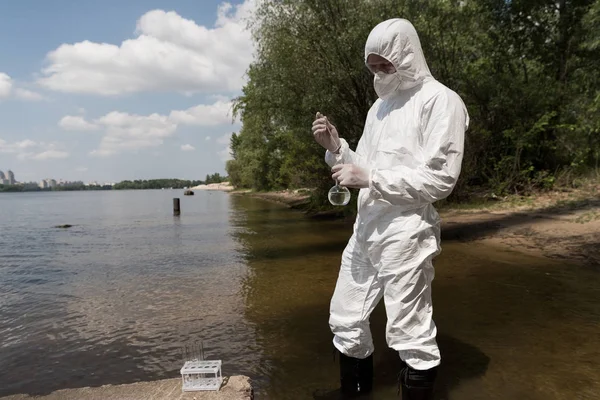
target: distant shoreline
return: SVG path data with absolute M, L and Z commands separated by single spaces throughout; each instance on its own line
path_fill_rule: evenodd
M 26 189 L 20 188 L 12 189 L 4 189 L 0 188 L 0 193 L 42 193 L 65 192 L 99 191 L 116 191 L 139 190 L 207 190 L 230 191 L 234 191 L 233 187 L 226 183 L 219 184 L 199 185 L 192 187 L 172 187 L 150 188 L 123 188 L 105 187 L 101 188 L 97 187 L 83 188 L 72 188 L 50 189 Z

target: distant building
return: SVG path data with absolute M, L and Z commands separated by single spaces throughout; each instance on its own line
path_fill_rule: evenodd
M 8 170 L 7 173 L 8 176 L 7 177 L 9 183 L 7 184 L 11 185 L 14 185 L 16 182 L 14 173 L 10 170 Z
M 0 184 L 4 185 L 8 185 L 10 184 L 8 179 L 6 175 L 5 175 L 3 171 L 0 171 Z
M 58 185 L 57 184 L 56 180 L 52 179 L 50 179 L 49 182 L 49 186 L 50 188 L 54 188 Z
M 48 181 L 49 180 L 41 180 L 39 184 L 39 186 L 41 189 L 45 189 L 49 188 Z

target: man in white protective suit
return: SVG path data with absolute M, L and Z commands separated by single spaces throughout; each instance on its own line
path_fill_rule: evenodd
M 365 45 L 365 63 L 374 76 L 374 88 L 379 97 L 368 112 L 363 133 L 356 150 L 352 151 L 328 119 L 318 113 L 312 129 L 316 141 L 327 149 L 325 160 L 332 167 L 333 177 L 342 187 L 359 188 L 357 216 L 352 236 L 343 252 L 340 271 L 330 307 L 330 327 L 334 335 L 333 344 L 340 354 L 341 398 L 370 392 L 372 388 L 373 365 L 372 354 L 374 350 L 369 324 L 369 317 L 377 303 L 383 298 L 387 316 L 386 336 L 388 345 L 399 353 L 403 366 L 399 378 L 403 400 L 431 399 L 437 368 L 442 359 L 436 342 L 436 327 L 432 318 L 431 284 L 434 277 L 433 259 L 440 251 L 440 218 L 432 204 L 450 195 L 460 174 L 465 134 L 469 121 L 468 112 L 460 97 L 433 77 L 428 69 L 416 30 L 408 20 L 392 19 L 378 24 L 371 32 Z

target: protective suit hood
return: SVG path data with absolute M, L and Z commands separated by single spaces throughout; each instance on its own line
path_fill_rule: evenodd
M 425 60 L 418 35 L 413 25 L 408 20 L 396 18 L 379 23 L 369 34 L 365 47 L 365 64 L 370 54 L 375 54 L 385 58 L 395 66 L 396 72 L 387 76 L 381 73 L 375 74 L 374 83 L 375 89 L 380 98 L 386 98 L 391 96 L 396 92 L 409 89 L 433 78 Z

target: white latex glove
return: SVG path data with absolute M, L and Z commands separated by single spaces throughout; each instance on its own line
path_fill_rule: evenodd
M 332 169 L 333 174 L 332 178 L 337 181 L 340 186 L 355 188 L 365 188 L 369 187 L 369 171 L 354 164 L 337 164 Z
M 317 142 L 326 149 L 333 153 L 337 153 L 341 146 L 341 142 L 336 128 L 328 121 L 327 117 L 323 116 L 321 113 L 317 112 L 316 117 L 313 123 L 312 128 L 312 132 Z

